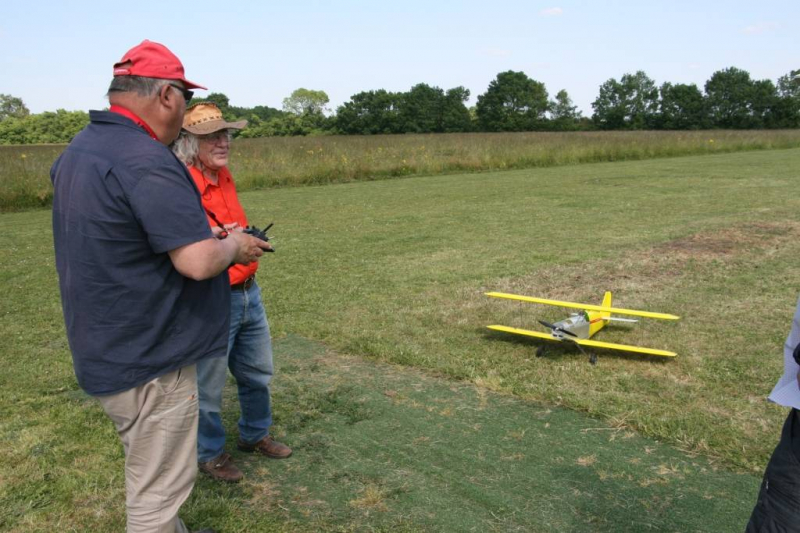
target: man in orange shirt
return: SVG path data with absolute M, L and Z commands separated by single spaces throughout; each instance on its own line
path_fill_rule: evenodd
M 293 450 L 274 440 L 268 431 L 272 423 L 269 385 L 273 372 L 273 361 L 269 326 L 255 277 L 258 261 L 246 265 L 236 264 L 229 268 L 231 295 L 230 325 L 227 357 L 201 361 L 197 368 L 200 419 L 198 434 L 198 459 L 200 470 L 218 480 L 236 482 L 244 476 L 234 464 L 230 455 L 224 451 L 225 434 L 220 415 L 223 389 L 227 376 L 226 365 L 236 380 L 241 410 L 238 445 L 241 451 L 254 451 L 275 459 L 288 458 Z M 199 191 L 212 227 L 224 226 L 228 231 L 241 231 L 248 223 L 246 215 L 239 202 L 233 178 L 227 167 L 232 129 L 243 129 L 247 121 L 227 123 L 218 107 L 211 103 L 201 103 L 188 108 L 184 117 L 183 129 L 173 148 L 177 156 L 187 165 Z

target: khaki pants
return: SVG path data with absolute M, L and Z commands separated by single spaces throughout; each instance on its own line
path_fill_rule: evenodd
M 187 528 L 177 514 L 180 507 L 192 491 L 197 471 L 196 445 L 198 421 L 198 405 L 195 364 L 162 376 L 142 385 L 117 394 L 98 397 L 104 410 L 114 423 L 125 450 L 125 463 L 127 526 L 127 533 L 186 533 Z

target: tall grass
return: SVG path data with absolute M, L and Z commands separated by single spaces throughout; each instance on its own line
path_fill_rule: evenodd
M 617 161 L 750 150 L 800 147 L 800 131 L 794 130 L 774 131 L 624 132 L 525 133 L 350 136 L 291 138 L 245 139 L 235 141 L 230 165 L 241 189 L 378 179 L 411 175 L 433 175 L 445 173 L 544 167 L 596 162 Z
M 52 188 L 49 176 L 49 169 L 53 162 L 64 149 L 64 145 L 25 145 L 21 146 L 0 146 L 0 212 L 5 211 L 48 206 L 52 203 Z
M 392 178 L 402 176 L 559 166 L 595 162 L 618 161 L 751 150 L 792 148 L 800 147 L 800 130 L 746 131 L 715 130 L 688 132 L 646 132 L 495 133 L 411 135 L 344 136 L 243 139 L 234 141 L 231 159 L 231 167 L 240 190 Z M 63 146 L 0 147 L 0 212 L 49 205 L 52 197 L 48 169 Z

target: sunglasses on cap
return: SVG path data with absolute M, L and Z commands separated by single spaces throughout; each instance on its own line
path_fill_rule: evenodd
M 190 104 L 188 103 L 192 100 L 194 93 L 194 92 L 183 87 L 179 85 L 170 83 L 168 85 L 177 89 L 181 92 L 185 100 L 186 104 Z

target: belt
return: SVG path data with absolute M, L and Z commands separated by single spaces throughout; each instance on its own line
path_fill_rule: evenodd
M 255 276 L 249 276 L 244 282 L 232 285 L 231 286 L 231 291 L 245 291 L 249 289 L 255 282 Z

